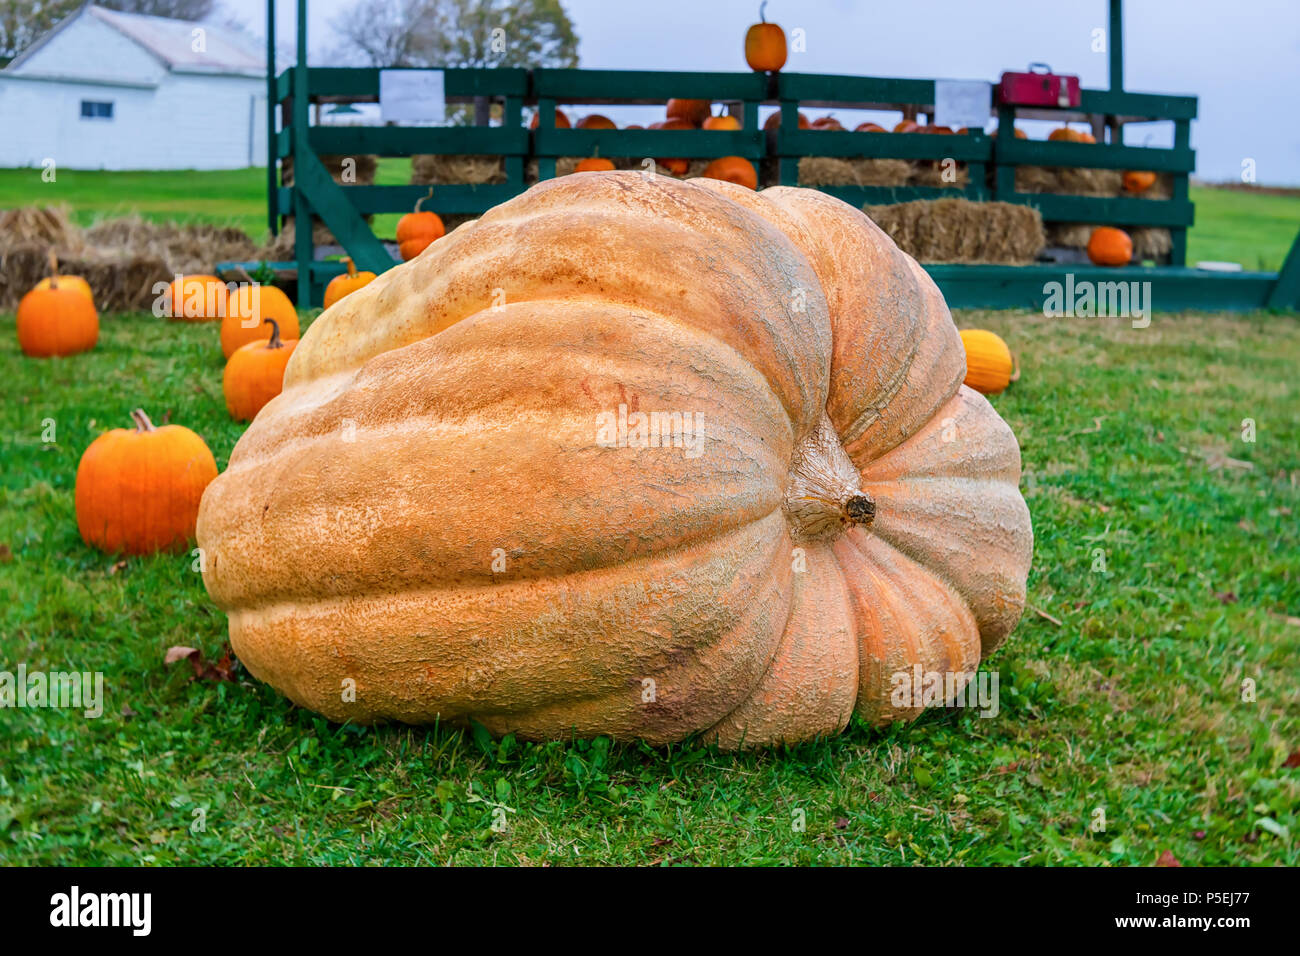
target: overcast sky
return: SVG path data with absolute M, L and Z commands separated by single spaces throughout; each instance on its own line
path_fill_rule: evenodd
M 1300 0 L 1129 0 L 1125 5 L 1125 86 L 1132 91 L 1195 94 L 1201 99 L 1192 135 L 1199 177 L 1212 180 L 1240 179 L 1243 159 L 1254 159 L 1259 182 L 1300 186 Z M 803 72 L 908 77 L 996 80 L 1004 69 L 1024 69 L 1030 60 L 1047 62 L 1057 71 L 1078 74 L 1085 88 L 1108 85 L 1108 56 L 1092 51 L 1094 29 L 1107 27 L 1107 0 L 911 0 L 768 0 L 767 16 L 789 30 L 803 28 L 808 51 L 792 54 L 786 69 Z M 583 68 L 730 71 L 745 69 L 741 44 L 745 28 L 758 17 L 756 0 L 562 0 L 577 28 Z M 340 44 L 328 23 L 351 5 L 351 0 L 310 0 L 309 61 L 324 65 Z M 250 32 L 264 37 L 265 0 L 221 0 L 220 18 L 246 21 Z M 296 8 L 295 0 L 277 0 L 277 20 L 281 51 L 291 50 Z M 1148 127 L 1129 130 L 1128 143 L 1168 145 L 1168 129 Z

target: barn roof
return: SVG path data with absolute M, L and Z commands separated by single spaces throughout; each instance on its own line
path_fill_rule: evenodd
M 87 3 L 64 20 L 25 50 L 8 65 L 7 70 L 16 68 L 70 24 L 82 16 L 95 17 L 147 50 L 171 70 L 177 72 L 256 76 L 265 76 L 266 67 L 264 54 L 255 42 L 230 29 L 216 25 L 110 10 Z M 203 28 L 205 49 L 200 53 L 194 50 L 195 28 Z

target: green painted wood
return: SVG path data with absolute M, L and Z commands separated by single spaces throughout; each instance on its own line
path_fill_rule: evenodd
M 528 131 L 521 126 L 513 129 L 472 127 L 331 127 L 315 126 L 308 132 L 308 141 L 317 153 L 335 155 L 376 154 L 386 156 L 403 156 L 423 153 L 436 154 L 523 154 L 528 153 Z
M 787 129 L 784 118 L 777 137 L 776 150 L 778 155 L 924 159 L 937 160 L 951 158 L 961 161 L 988 161 L 992 155 L 992 139 L 982 135 L 940 135 L 909 133 L 844 132 L 830 131 Z
M 275 88 L 273 102 L 278 103 L 282 102 L 291 96 L 292 88 L 293 68 L 287 68 L 278 76 Z
M 480 214 L 522 193 L 527 187 L 521 182 L 515 183 L 468 185 L 434 185 L 432 197 L 424 200 L 421 209 L 442 214 Z M 416 201 L 428 195 L 429 185 L 396 185 L 380 186 L 358 185 L 339 187 L 354 209 L 361 214 L 388 213 L 405 213 L 412 210 Z
M 450 102 L 464 101 L 479 96 L 527 96 L 529 92 L 529 75 L 526 69 L 508 68 L 477 69 L 469 68 L 449 68 L 443 70 L 445 95 Z M 348 97 L 378 99 L 380 68 L 352 68 L 314 67 L 309 70 L 308 80 L 312 96 Z
M 1160 172 L 1190 172 L 1195 169 L 1195 152 L 1189 148 L 1159 148 L 1017 139 L 1013 136 L 1005 138 L 999 133 L 994 146 L 995 159 L 1001 164 L 1149 170 Z
M 266 108 L 268 161 L 266 170 L 267 188 L 268 225 L 271 236 L 276 236 L 279 231 L 279 219 L 276 209 L 275 194 L 278 187 L 278 158 L 276 150 L 278 137 L 277 130 L 276 113 L 278 77 L 276 71 L 276 43 L 275 0 L 267 0 L 267 104 Z
M 305 186 L 311 181 L 314 168 L 320 166 L 319 161 L 306 145 L 309 126 L 309 86 L 307 80 L 307 39 L 308 25 L 306 0 L 297 0 L 296 59 L 293 80 L 292 119 L 293 136 L 292 142 L 295 165 L 294 195 L 295 233 L 295 256 L 298 266 L 297 304 L 305 308 L 313 302 L 308 267 L 314 256 L 310 210 Z
M 297 196 L 303 197 L 353 259 L 359 269 L 379 272 L 390 266 L 393 259 L 384 246 L 375 236 L 345 192 L 350 189 L 367 187 L 343 187 L 337 184 L 314 153 L 305 150 L 295 157 L 294 176 L 294 191 Z M 300 225 L 297 232 L 301 236 L 305 231 L 310 242 L 310 229 L 305 229 Z
M 833 196 L 859 208 L 865 205 L 880 205 L 902 203 L 918 200 L 931 200 L 947 198 L 971 198 L 963 188 L 942 188 L 923 186 L 816 186 L 818 190 Z
M 766 94 L 767 78 L 763 73 L 724 73 L 556 69 L 543 68 L 532 70 L 532 95 L 570 103 L 593 104 L 617 102 L 624 103 L 663 104 L 669 98 L 700 98 L 712 100 L 763 100 Z
M 1080 108 L 1072 112 L 1098 113 L 1121 116 L 1171 120 L 1196 118 L 1198 99 L 1193 96 L 1183 96 L 1082 89 Z
M 1014 192 L 1008 195 L 998 194 L 999 201 L 1023 204 L 1036 207 L 1047 221 L 1062 222 L 1081 222 L 1118 225 L 1163 227 L 1186 227 L 1193 222 L 1193 207 L 1192 203 L 1169 200 L 1148 200 L 1125 197 L 1102 197 L 1072 196 L 1055 194 Z
M 1109 68 L 1109 87 L 1111 91 L 1122 91 L 1124 86 L 1123 32 L 1122 0 L 1109 0 L 1109 27 L 1108 36 Z
M 288 126 L 278 131 L 273 141 L 275 158 L 283 158 L 292 155 L 292 126 Z
M 1287 309 L 1300 309 L 1300 234 L 1298 234 L 1290 249 L 1274 284 L 1269 293 L 1267 304 L 1270 308 Z
M 533 132 L 533 151 L 537 156 L 589 156 L 618 157 L 677 156 L 711 158 L 733 155 L 754 159 L 765 156 L 765 142 L 762 130 L 718 131 L 688 130 L 640 130 L 550 129 L 539 128 Z
M 1184 311 L 1244 311 L 1264 308 L 1277 278 L 1275 273 L 1217 273 L 1194 269 L 1170 267 L 1110 269 L 1088 265 L 1065 266 L 1055 265 L 1002 266 L 931 264 L 923 266 L 939 287 L 950 308 L 984 308 L 1025 310 L 1042 313 L 1052 288 L 1048 283 L 1059 283 L 1062 299 L 1069 283 L 1077 295 L 1081 282 L 1106 283 L 1151 283 L 1139 292 L 1157 313 Z M 1106 321 L 1097 318 L 1060 316 L 1059 321 L 1080 323 Z
M 848 106 L 856 104 L 869 104 L 882 105 L 899 104 L 932 105 L 934 98 L 934 80 L 791 73 L 781 72 L 777 77 L 778 98 L 782 100 L 811 101 L 811 105 Z

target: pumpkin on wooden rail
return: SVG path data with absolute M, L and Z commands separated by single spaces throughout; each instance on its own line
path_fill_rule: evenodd
M 142 408 L 131 413 L 135 429 L 113 429 L 100 435 L 88 446 L 79 462 L 75 483 L 75 508 L 79 532 L 86 544 L 109 553 L 136 555 L 180 548 L 194 538 L 197 515 L 204 490 L 217 475 L 216 463 L 206 443 L 190 429 L 171 424 L 156 428 Z
M 779 187 L 760 192 L 708 178 L 684 182 L 630 171 L 550 179 L 460 228 L 415 262 L 388 272 L 317 319 L 288 362 L 282 395 L 261 411 L 204 497 L 198 528 L 209 595 L 228 615 L 232 645 L 251 674 L 335 721 L 469 722 L 532 740 L 605 734 L 662 744 L 695 734 L 729 748 L 801 741 L 843 730 L 854 711 L 875 725 L 917 717 L 925 702 L 894 693 L 917 669 L 966 681 L 1020 619 L 1032 546 L 1030 516 L 1018 489 L 1021 459 L 1014 435 L 983 396 L 961 384 L 966 367 L 961 339 L 933 280 L 860 211 L 817 190 Z
M 1087 255 L 1094 264 L 1106 266 L 1121 266 L 1129 264 L 1132 258 L 1133 246 L 1131 238 L 1126 231 L 1114 227 L 1103 226 L 1093 229 L 1087 245 Z
M 763 72 L 779 72 L 786 64 L 788 53 L 784 30 L 778 24 L 766 22 L 765 16 L 766 0 L 760 4 L 760 22 L 752 25 L 747 29 L 744 41 L 744 52 L 746 61 L 752 70 Z
M 416 257 L 431 244 L 445 235 L 445 227 L 441 217 L 431 211 L 422 211 L 420 206 L 434 195 L 431 186 L 426 195 L 416 202 L 412 212 L 402 216 L 398 223 L 396 231 L 396 239 L 402 259 L 408 261 Z

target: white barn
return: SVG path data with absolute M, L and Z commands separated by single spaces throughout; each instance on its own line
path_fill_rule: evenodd
M 266 165 L 266 53 L 237 33 L 211 25 L 113 11 L 87 4 L 64 20 L 15 58 L 0 74 L 0 167 L 41 166 L 51 159 L 62 169 L 223 169 Z

